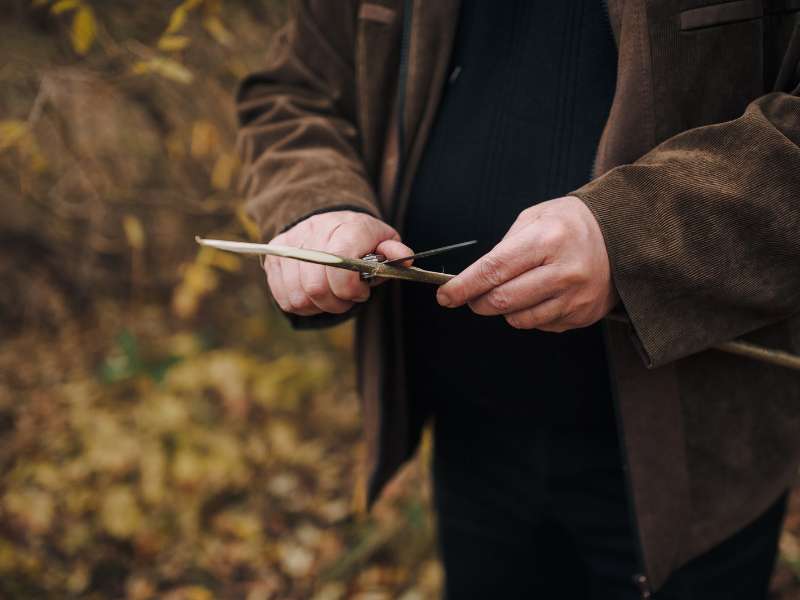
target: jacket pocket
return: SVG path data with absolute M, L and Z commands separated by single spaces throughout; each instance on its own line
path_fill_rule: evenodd
M 687 31 L 720 25 L 763 18 L 764 12 L 763 0 L 735 0 L 682 11 L 679 15 L 680 27 L 681 31 Z
M 394 9 L 378 4 L 366 2 L 360 6 L 358 16 L 360 20 L 370 21 L 380 23 L 384 25 L 392 25 L 396 17 L 396 12 Z

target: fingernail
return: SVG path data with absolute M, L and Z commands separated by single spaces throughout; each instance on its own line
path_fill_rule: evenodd
M 437 300 L 439 304 L 443 306 L 448 307 L 452 305 L 452 300 L 446 293 L 439 291 L 437 294 Z

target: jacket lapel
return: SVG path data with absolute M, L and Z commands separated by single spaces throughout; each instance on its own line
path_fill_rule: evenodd
M 632 163 L 656 145 L 654 114 L 652 71 L 646 0 L 609 0 L 609 13 L 617 38 L 619 50 L 617 80 L 615 95 L 607 123 L 600 141 L 593 173 L 596 177 L 617 166 Z

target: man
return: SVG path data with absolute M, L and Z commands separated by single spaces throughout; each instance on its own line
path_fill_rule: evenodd
M 370 289 L 350 273 L 273 258 L 265 264 L 271 294 L 297 327 L 322 326 L 358 314 L 358 360 L 371 472 L 370 501 L 415 448 L 423 422 L 434 416 L 434 485 L 448 598 L 765 598 L 786 499 L 800 456 L 800 377 L 797 372 L 714 351 L 713 346 L 740 336 L 794 352 L 800 342 L 800 215 L 800 4 L 792 0 L 577 0 L 570 2 L 448 0 L 297 1 L 292 19 L 275 44 L 267 69 L 245 80 L 238 99 L 250 209 L 267 240 L 357 256 L 376 251 L 391 257 L 476 237 L 481 246 L 435 263 L 461 273 L 434 295 L 429 287 L 391 283 Z M 601 320 L 614 308 L 627 314 L 630 325 Z

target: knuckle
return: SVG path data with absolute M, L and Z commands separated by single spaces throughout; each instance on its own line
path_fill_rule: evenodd
M 565 322 L 569 317 L 571 313 L 569 306 L 560 306 L 555 308 L 554 308 L 545 315 L 543 315 L 543 322 L 552 323 L 555 325 Z
M 577 294 L 570 298 L 566 304 L 565 317 L 576 318 L 580 318 L 577 316 L 591 311 L 595 304 L 592 297 L 586 293 Z
M 570 265 L 559 269 L 556 277 L 557 283 L 563 289 L 573 288 L 582 284 L 587 280 L 587 272 L 581 267 L 577 265 Z
M 502 271 L 502 262 L 497 258 L 491 255 L 487 255 L 481 262 L 479 272 L 484 281 L 494 287 L 498 286 L 503 282 Z
M 356 278 L 348 278 L 344 291 L 347 300 L 357 299 L 369 296 L 370 293 L 369 288 Z
M 545 245 L 557 247 L 563 244 L 568 236 L 568 230 L 564 223 L 560 220 L 553 220 L 548 222 L 547 226 L 542 233 L 542 240 Z
M 307 310 L 312 304 L 308 296 L 304 293 L 300 291 L 291 291 L 288 295 L 289 312 L 294 312 Z
M 505 318 L 506 322 L 514 329 L 528 329 L 527 319 L 520 314 L 514 313 L 516 314 L 508 315 Z
M 365 301 L 369 296 L 369 288 L 366 283 L 362 281 L 357 273 L 331 268 L 326 268 L 326 277 L 329 287 L 329 293 L 333 300 L 337 302 L 342 302 L 351 304 L 356 301 Z
M 592 272 L 590 268 L 587 264 L 582 263 L 575 266 L 573 270 L 573 277 L 578 281 L 582 283 L 592 280 Z
M 272 296 L 279 308 L 285 312 L 292 312 L 293 308 L 287 301 L 282 298 L 280 298 L 274 294 Z
M 364 292 L 364 288 L 357 275 L 353 273 L 348 273 L 344 276 L 339 274 L 333 273 L 331 280 L 331 290 L 334 296 L 344 301 L 352 300 L 361 297 Z
M 508 293 L 499 289 L 494 289 L 488 294 L 487 299 L 489 306 L 497 311 L 504 312 L 510 308 L 510 299 Z
M 327 282 L 315 277 L 314 279 L 306 283 L 304 287 L 305 292 L 308 297 L 315 300 L 320 300 L 326 298 L 330 292 Z
M 574 287 L 581 284 L 584 280 L 584 274 L 579 268 L 571 268 L 563 271 L 560 278 L 561 282 L 565 288 Z

